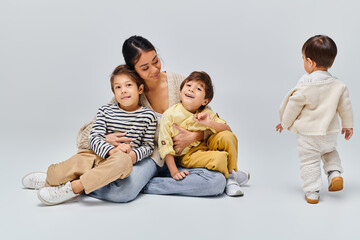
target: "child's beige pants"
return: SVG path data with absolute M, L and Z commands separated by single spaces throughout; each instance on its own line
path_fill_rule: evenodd
M 319 135 L 313 136 L 298 134 L 297 137 L 298 149 L 300 161 L 301 177 L 304 181 L 302 187 L 305 192 L 309 192 L 320 191 L 322 182 L 321 179 L 321 169 L 320 165 L 321 159 L 323 162 L 323 168 L 326 175 L 331 171 L 336 170 L 340 172 L 344 172 L 343 171 L 340 158 L 336 149 L 336 141 L 339 133 L 329 133 L 323 136 Z
M 67 182 L 79 179 L 83 185 L 86 194 L 87 194 L 108 184 L 118 179 L 123 179 L 129 176 L 132 170 L 133 166 L 130 156 L 120 151 L 112 155 L 106 159 L 104 159 L 97 155 L 92 150 L 79 150 L 78 153 L 67 160 L 59 163 L 50 165 L 47 172 L 46 186 L 58 186 Z
M 191 168 L 207 168 L 207 169 L 221 172 L 227 179 L 229 175 L 229 171 L 233 170 L 237 171 L 238 144 L 238 142 L 236 135 L 229 131 L 223 131 L 218 133 L 211 135 L 207 141 L 203 141 L 199 146 L 193 148 L 186 154 L 183 157 L 179 162 L 182 167 Z

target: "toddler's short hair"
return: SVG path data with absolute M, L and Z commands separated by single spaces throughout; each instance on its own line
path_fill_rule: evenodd
M 304 55 L 304 57 L 312 59 L 316 64 L 317 67 L 323 67 L 330 68 L 332 65 L 334 61 L 337 54 L 337 47 L 335 43 L 330 37 L 323 35 L 317 35 L 308 39 L 304 44 L 302 48 L 302 51 Z
M 114 80 L 115 76 L 123 74 L 129 76 L 129 78 L 135 82 L 138 87 L 139 88 L 141 84 L 145 84 L 143 79 L 137 74 L 135 70 L 130 69 L 127 65 L 123 64 L 125 65 L 120 65 L 115 68 L 111 75 L 111 77 L 110 79 L 112 92 L 114 93 Z
M 205 87 L 205 99 L 207 99 L 210 101 L 207 103 L 210 103 L 213 98 L 214 92 L 212 81 L 210 77 L 207 73 L 202 71 L 203 72 L 194 71 L 181 83 L 180 90 L 181 91 L 186 83 L 191 81 L 194 80 L 198 80 L 204 83 Z

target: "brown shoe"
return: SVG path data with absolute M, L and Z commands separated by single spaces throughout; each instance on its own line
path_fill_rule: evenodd
M 307 202 L 308 203 L 313 204 L 317 204 L 319 201 L 320 196 L 319 192 L 306 192 L 305 194 L 305 198 Z
M 343 188 L 343 179 L 340 172 L 336 171 L 334 171 L 329 174 L 328 179 L 329 185 L 328 190 L 331 191 L 341 191 Z

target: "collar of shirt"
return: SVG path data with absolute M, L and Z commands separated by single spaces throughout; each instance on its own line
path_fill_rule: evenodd
M 332 77 L 332 76 L 329 72 L 325 71 L 315 71 L 310 74 L 306 74 L 301 77 L 299 81 L 299 83 L 308 83 L 320 81 L 325 80 Z

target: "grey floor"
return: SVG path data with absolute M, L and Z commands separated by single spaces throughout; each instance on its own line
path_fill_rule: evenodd
M 200 198 L 196 197 L 162 196 L 141 194 L 135 201 L 125 204 L 117 204 L 100 201 L 89 197 L 80 197 L 75 201 L 56 206 L 48 207 L 41 204 L 36 195 L 36 191 L 22 188 L 21 179 L 24 174 L 33 170 L 45 170 L 47 159 L 30 157 L 26 150 L 31 151 L 30 147 L 24 147 L 23 151 L 11 151 L 3 157 L 8 160 L 1 169 L 2 175 L 1 185 L 2 189 L 0 224 L 0 239 L 163 239 L 299 239 L 359 239 L 360 235 L 358 230 L 360 207 L 360 183 L 356 177 L 360 164 L 354 161 L 350 164 L 344 162 L 345 174 L 345 190 L 335 193 L 329 193 L 326 189 L 325 177 L 320 203 L 316 205 L 310 205 L 305 202 L 300 186 L 300 180 L 296 155 L 269 158 L 260 160 L 261 152 L 251 161 L 243 161 L 243 167 L 252 172 L 252 178 L 248 185 L 244 187 L 245 197 L 231 198 L 224 194 L 218 197 Z M 24 164 L 15 163 L 21 159 Z

